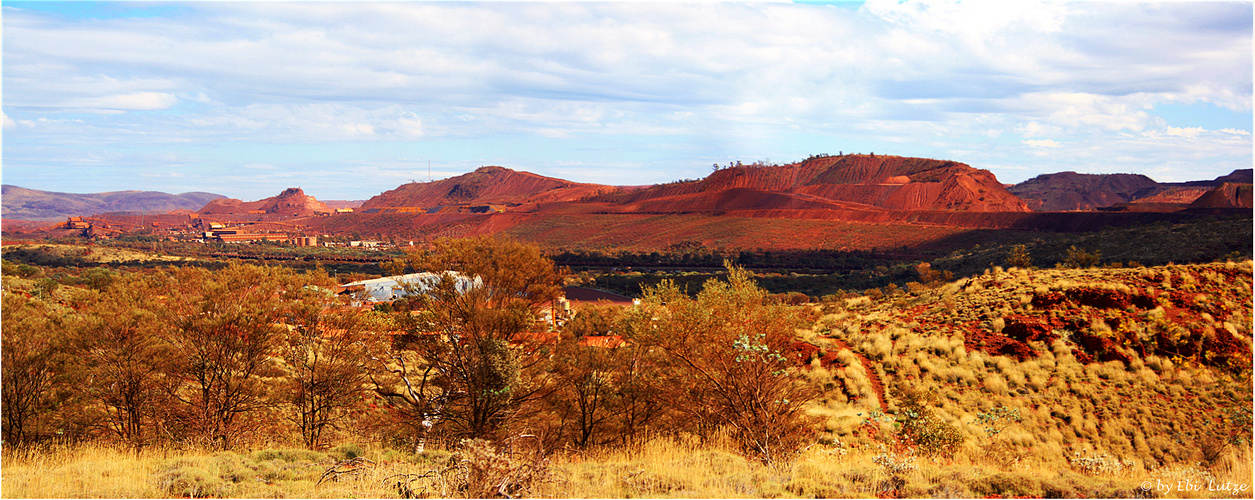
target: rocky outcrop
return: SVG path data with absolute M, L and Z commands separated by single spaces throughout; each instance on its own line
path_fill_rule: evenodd
M 200 209 L 199 213 L 208 214 L 245 214 L 259 211 L 269 214 L 278 214 L 288 216 L 311 216 L 323 213 L 329 213 L 334 211 L 325 204 L 306 194 L 299 188 L 289 188 L 276 196 L 252 202 L 246 202 L 236 199 L 223 199 L 213 200 Z

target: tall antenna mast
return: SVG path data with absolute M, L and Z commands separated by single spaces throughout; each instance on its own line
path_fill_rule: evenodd
M 428 163 L 429 178 L 428 183 L 432 182 L 431 175 L 431 161 L 429 158 Z

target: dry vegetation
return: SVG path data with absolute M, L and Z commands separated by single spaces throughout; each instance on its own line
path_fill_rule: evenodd
M 921 283 L 822 304 L 779 306 L 734 269 L 730 283 L 706 287 L 694 298 L 666 285 L 649 289 L 639 310 L 591 309 L 557 336 L 552 347 L 532 346 L 551 358 L 503 354 L 492 341 L 498 329 L 515 328 L 526 303 L 477 312 L 486 370 L 414 378 L 418 366 L 451 354 L 427 338 L 367 346 L 378 366 L 362 360 L 355 384 L 365 398 L 339 401 L 315 434 L 292 388 L 322 372 L 296 370 L 314 342 L 319 353 L 336 347 L 297 327 L 273 354 L 276 364 L 247 377 L 257 384 L 253 409 L 230 421 L 231 437 L 216 441 L 207 421 L 179 414 L 179 402 L 167 399 L 165 413 L 146 413 L 137 429 L 83 425 L 81 417 L 107 415 L 120 425 L 129 406 L 94 393 L 50 392 L 82 415 L 47 409 L 24 442 L 12 439 L 10 410 L 15 348 L 10 331 L 83 330 L 144 319 L 126 293 L 107 300 L 74 285 L 48 290 L 5 269 L 5 437 L 3 465 L 4 497 L 544 497 L 1251 497 L 1251 424 L 1252 262 L 1111 269 L 991 269 L 983 275 L 946 283 L 921 266 Z M 398 307 L 413 325 L 372 312 L 369 320 L 318 316 L 341 330 L 431 331 L 432 325 L 469 336 L 461 316 L 416 315 Z M 129 313 L 87 324 L 65 319 L 96 301 Z M 581 346 L 580 337 L 608 332 L 626 336 L 629 346 L 613 349 Z M 230 268 L 238 280 L 263 279 L 261 270 Z M 485 406 L 495 412 L 479 421 L 459 407 Z M 417 312 L 443 306 L 437 296 L 410 304 Z M 318 294 L 310 292 L 303 314 L 317 316 Z M 447 399 L 475 387 L 483 401 Z M 297 277 L 279 274 L 288 291 L 302 289 Z M 210 290 L 177 292 L 212 302 Z M 403 395 L 406 378 L 427 388 Z M 398 265 L 428 265 L 432 257 L 413 258 Z M 146 283 L 141 277 L 119 276 L 119 284 Z M 165 388 L 166 397 L 188 394 Z M 99 290 L 121 290 L 107 282 Z

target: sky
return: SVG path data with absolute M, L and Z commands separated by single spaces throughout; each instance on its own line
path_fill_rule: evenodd
M 448 178 L 489 164 L 582 182 L 638 186 L 706 176 L 716 163 L 791 163 L 815 154 L 868 153 L 948 159 L 991 171 L 1004 183 L 1017 183 L 1047 172 L 1140 173 L 1162 182 L 1211 179 L 1252 165 L 1252 2 L 1087 2 L 870 0 L 865 2 L 482 2 L 3 2 L 1 183 L 42 190 L 81 193 L 123 190 L 204 191 L 255 201 L 294 186 L 319 199 L 361 200 L 411 181 Z

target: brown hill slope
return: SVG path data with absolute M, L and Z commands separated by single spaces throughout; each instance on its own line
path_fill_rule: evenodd
M 520 172 L 497 166 L 487 166 L 463 175 L 428 183 L 409 183 L 371 198 L 361 205 L 361 210 L 390 207 L 416 207 L 429 208 L 448 205 L 523 204 L 575 200 L 595 193 L 618 189 L 610 186 L 577 183 L 559 179 L 546 177 L 526 172 Z
M 268 214 L 310 216 L 334 211 L 325 204 L 306 194 L 299 188 L 289 188 L 276 196 L 252 202 L 246 202 L 236 199 L 225 199 L 213 200 L 200 209 L 200 213 L 207 214 L 242 214 L 250 211 L 261 210 Z
M 619 192 L 595 197 L 589 200 L 621 205 L 628 211 L 664 212 L 673 211 L 718 211 L 732 209 L 768 209 L 789 208 L 806 209 L 872 207 L 895 210 L 934 210 L 990 212 L 1028 212 L 1027 206 L 1004 188 L 991 173 L 958 162 L 893 156 L 844 155 L 835 157 L 821 157 L 790 165 L 735 167 L 716 171 L 703 180 L 660 185 L 634 192 Z M 743 196 L 768 201 L 768 205 L 756 206 Z

